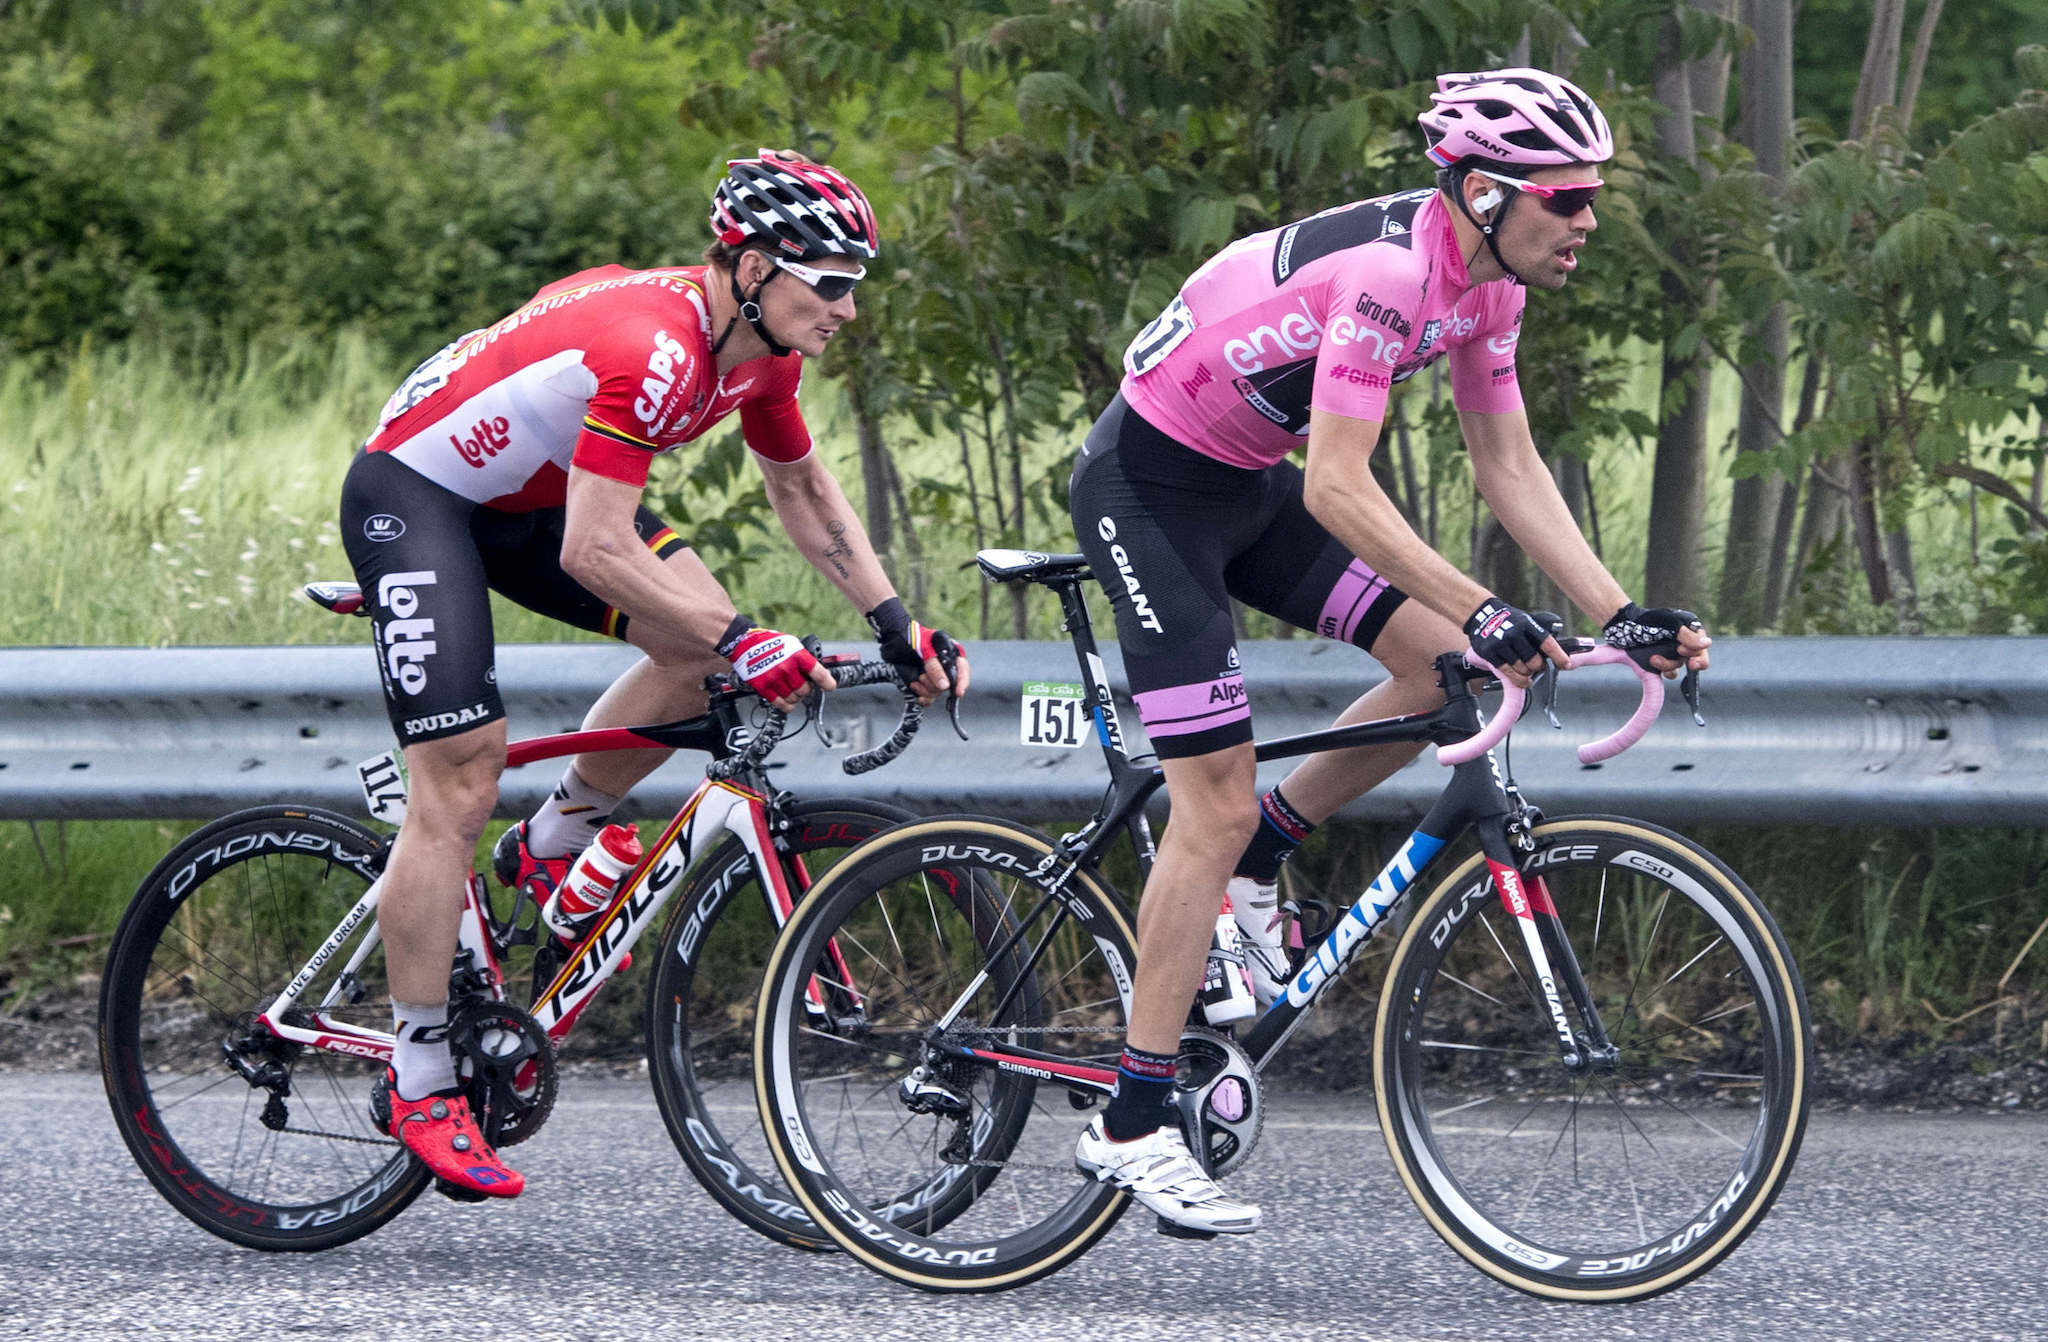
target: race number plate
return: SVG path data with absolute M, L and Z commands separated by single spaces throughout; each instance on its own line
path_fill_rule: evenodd
M 1020 727 L 1020 741 L 1023 746 L 1077 748 L 1082 745 L 1089 718 L 1082 685 L 1045 682 L 1026 682 L 1022 688 Z
M 395 825 L 401 824 L 405 816 L 408 791 L 406 774 L 401 753 L 394 749 L 362 761 L 356 766 L 359 780 L 371 817 Z

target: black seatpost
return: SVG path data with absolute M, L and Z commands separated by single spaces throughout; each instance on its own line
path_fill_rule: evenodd
M 1063 625 L 1073 644 L 1100 744 L 1112 778 L 1112 786 L 1105 793 L 1090 828 L 1107 819 L 1113 800 L 1136 789 L 1145 796 L 1157 787 L 1156 768 L 1133 766 L 1121 730 L 1106 669 L 1099 653 L 1085 599 L 1085 579 L 1076 577 L 1048 583 L 1057 591 L 1062 605 Z M 1134 846 L 1142 875 L 1149 875 L 1157 847 L 1142 804 L 1132 812 L 1125 825 Z M 1098 855 L 1114 831 L 1098 831 L 1088 850 Z

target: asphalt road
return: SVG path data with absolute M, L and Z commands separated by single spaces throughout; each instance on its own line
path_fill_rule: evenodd
M 0 1337 L 46 1339 L 171 1336 L 186 1340 L 271 1337 L 590 1339 L 665 1337 L 860 1339 L 1150 1338 L 1598 1339 L 1621 1338 L 2015 1338 L 2048 1336 L 2048 1115 L 1815 1115 L 1792 1183 L 1760 1230 L 1712 1273 L 1675 1293 L 1630 1306 L 1567 1306 L 1523 1297 L 1478 1274 L 1439 1241 L 1398 1187 L 1365 1097 L 1272 1094 L 1265 1140 L 1236 1183 L 1266 1207 L 1267 1227 L 1245 1241 L 1170 1242 L 1133 1214 L 1073 1269 L 1000 1296 L 935 1298 L 901 1288 L 841 1258 L 783 1250 L 727 1219 L 694 1185 L 673 1152 L 644 1083 L 569 1077 L 548 1128 L 518 1152 L 530 1192 L 512 1204 L 464 1208 L 430 1194 L 376 1235 L 318 1256 L 267 1255 L 235 1248 L 198 1230 L 156 1197 L 119 1142 L 95 1074 L 2 1074 L 0 1087 Z

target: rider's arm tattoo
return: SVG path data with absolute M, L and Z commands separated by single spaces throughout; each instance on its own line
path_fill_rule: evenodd
M 834 519 L 825 524 L 827 533 L 832 537 L 832 543 L 823 552 L 823 557 L 829 560 L 841 578 L 849 578 L 849 571 L 844 560 L 852 557 L 853 550 L 847 538 L 848 528 L 844 522 Z

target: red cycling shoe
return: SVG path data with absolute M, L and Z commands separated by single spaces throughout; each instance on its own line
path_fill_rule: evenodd
M 407 1101 L 398 1094 L 392 1074 L 387 1070 L 386 1079 L 390 1134 L 421 1160 L 437 1178 L 454 1190 L 477 1197 L 511 1198 L 519 1195 L 526 1185 L 523 1176 L 505 1165 L 477 1128 L 465 1097 L 455 1090 L 435 1093 L 418 1100 Z

